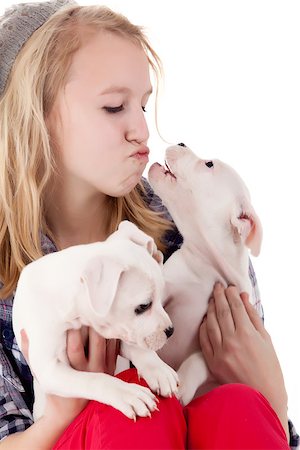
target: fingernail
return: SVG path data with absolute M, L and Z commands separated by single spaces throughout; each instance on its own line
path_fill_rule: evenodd
M 223 286 L 220 282 L 216 282 L 214 286 L 216 288 L 222 288 Z

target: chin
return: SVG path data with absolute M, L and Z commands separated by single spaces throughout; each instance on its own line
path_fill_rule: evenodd
M 121 192 L 115 197 L 119 197 L 124 196 L 130 193 L 138 184 L 141 180 L 141 176 L 140 174 L 137 178 L 136 176 L 134 180 L 133 177 L 129 180 L 125 180 L 127 181 L 121 186 L 120 190 Z

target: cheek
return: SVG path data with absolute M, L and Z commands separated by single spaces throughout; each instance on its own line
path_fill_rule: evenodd
M 90 108 L 85 108 L 80 106 L 71 112 L 67 126 L 68 135 L 75 145 L 80 145 L 87 150 L 92 149 L 95 151 L 100 148 L 109 148 L 112 146 L 120 145 L 121 138 L 124 134 L 122 124 L 118 119 L 107 115 L 102 111 L 94 107 Z
M 64 164 L 71 169 L 73 168 L 76 172 L 90 172 L 90 174 L 97 172 L 103 176 L 108 175 L 114 170 L 117 169 L 117 162 L 120 161 L 120 144 L 117 138 L 116 133 L 112 133 L 104 128 L 82 124 L 75 129 L 77 130 L 66 136 L 63 147 L 63 156 Z

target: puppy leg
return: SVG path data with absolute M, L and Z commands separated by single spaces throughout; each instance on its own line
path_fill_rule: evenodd
M 177 373 L 180 381 L 178 397 L 180 401 L 184 406 L 190 402 L 193 398 L 199 386 L 205 382 L 209 376 L 209 372 L 205 363 L 203 356 L 201 352 L 197 352 L 190 355 L 181 365 Z
M 136 416 L 150 416 L 150 413 L 156 409 L 156 397 L 148 388 L 132 383 L 128 383 L 104 373 L 97 373 L 78 371 L 59 361 L 54 361 L 51 363 L 44 361 L 43 365 L 44 369 L 42 373 L 36 373 L 40 385 L 44 392 L 61 396 L 66 397 L 84 398 L 101 402 L 114 407 L 119 410 L 128 417 L 135 420 Z
M 156 352 L 129 345 L 122 342 L 121 345 L 121 355 L 125 357 L 131 361 L 137 369 L 139 376 L 145 379 L 151 390 L 162 396 L 169 397 L 178 392 L 178 377 L 176 372 L 168 365 L 160 359 Z

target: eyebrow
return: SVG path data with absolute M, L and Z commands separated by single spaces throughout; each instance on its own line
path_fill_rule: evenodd
M 132 91 L 132 90 L 126 87 L 116 86 L 111 86 L 106 89 L 98 94 L 99 95 L 103 95 L 113 93 L 131 93 Z M 153 91 L 152 87 L 143 95 L 151 95 Z

